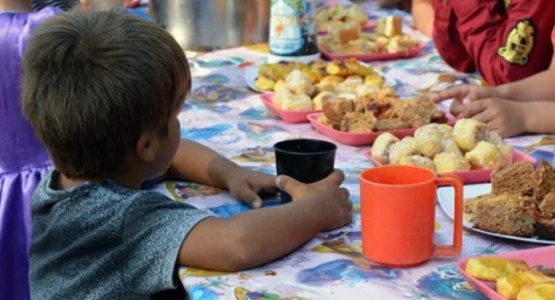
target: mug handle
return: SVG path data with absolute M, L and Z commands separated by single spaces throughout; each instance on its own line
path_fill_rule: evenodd
M 461 179 L 457 175 L 451 174 L 439 174 L 435 181 L 438 186 L 452 185 L 454 189 L 455 201 L 454 221 L 453 240 L 453 245 L 436 245 L 434 252 L 434 256 L 445 257 L 449 257 L 447 258 L 458 256 L 462 250 L 462 242 L 463 206 L 463 184 Z

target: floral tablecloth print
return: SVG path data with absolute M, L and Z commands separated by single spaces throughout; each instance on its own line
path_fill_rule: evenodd
M 338 144 L 336 166 L 346 173 L 345 185 L 351 192 L 351 199 L 356 206 L 353 224 L 335 231 L 321 234 L 290 255 L 267 265 L 240 273 L 223 273 L 187 268 L 180 268 L 179 276 L 191 299 L 397 299 L 486 299 L 466 282 L 454 267 L 458 259 L 448 260 L 433 259 L 420 266 L 406 269 L 391 269 L 374 264 L 362 257 L 361 248 L 358 177 L 361 171 L 372 166 L 361 152 L 369 147 L 350 147 Z M 230 49 L 203 54 L 188 53 L 193 75 L 193 90 L 179 117 L 181 122 L 181 136 L 205 144 L 246 167 L 275 174 L 273 144 L 280 140 L 298 137 L 329 139 L 313 130 L 309 124 L 286 124 L 267 112 L 257 93 L 248 89 L 243 76 L 244 69 L 264 62 L 267 56 L 262 45 Z M 420 35 L 426 45 L 419 56 L 412 59 L 373 63 L 393 82 L 398 93 L 403 97 L 432 92 L 455 84 L 480 82 L 478 76 L 458 73 L 449 68 L 438 55 L 430 39 Z M 167 182 L 156 188 L 178 201 L 185 201 L 223 217 L 228 217 L 249 209 L 246 205 L 237 202 L 225 191 L 187 182 Z M 540 245 L 527 244 L 492 238 L 466 231 L 464 235 L 463 257 L 504 252 Z M 534 135 L 510 139 L 517 148 L 528 151 L 537 159 L 553 160 L 553 146 L 548 145 L 553 141 L 549 137 Z M 448 244 L 451 239 L 452 222 L 438 206 L 436 212 L 436 242 Z M 411 17 L 400 11 L 377 10 L 373 3 L 364 3 L 364 7 L 374 19 L 390 13 L 403 14 L 408 23 Z M 267 206 L 280 204 L 277 198 L 266 201 Z

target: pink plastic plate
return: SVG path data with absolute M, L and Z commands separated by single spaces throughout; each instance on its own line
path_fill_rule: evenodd
M 373 21 L 369 21 L 364 25 L 360 26 L 361 30 L 365 31 L 367 30 L 371 30 L 375 28 L 376 27 L 376 23 Z M 318 33 L 320 35 L 324 35 L 328 33 L 328 31 L 326 30 L 319 30 Z
M 313 113 L 320 112 L 318 110 L 296 111 L 288 111 L 278 108 L 273 105 L 273 99 L 274 93 L 264 93 L 260 96 L 262 101 L 269 110 L 279 116 L 283 120 L 288 123 L 300 123 L 307 122 L 307 115 Z
M 531 249 L 509 252 L 501 254 L 495 256 L 514 259 L 519 259 L 525 261 L 530 267 L 541 265 L 541 266 L 555 268 L 555 246 L 551 246 L 547 247 L 540 247 Z M 483 293 L 487 297 L 492 300 L 506 300 L 506 298 L 496 292 L 494 283 L 476 279 L 465 271 L 466 264 L 469 258 L 461 259 L 457 264 L 457 268 L 470 284 L 474 286 L 479 291 Z
M 465 184 L 484 183 L 490 182 L 490 176 L 493 169 L 484 169 L 480 170 L 475 170 L 456 172 L 452 173 L 458 175 Z M 513 150 L 513 162 L 528 161 L 534 164 L 536 163 L 536 159 L 518 150 Z M 373 158 L 371 154 L 371 150 L 366 150 L 362 152 L 372 163 L 375 166 L 379 166 L 383 164 Z
M 372 61 L 380 61 L 398 59 L 415 57 L 420 53 L 424 46 L 424 43 L 420 42 L 407 52 L 383 53 L 361 54 L 335 54 L 327 51 L 324 47 L 320 47 L 320 50 L 322 57 L 333 60 L 339 60 L 353 58 L 357 59 L 359 61 L 369 62 Z
M 347 145 L 356 146 L 371 145 L 381 133 L 388 132 L 400 138 L 407 136 L 412 136 L 416 129 L 411 128 L 407 129 L 403 129 L 388 131 L 382 131 L 363 133 L 354 133 L 344 132 L 336 130 L 329 126 L 325 125 L 318 121 L 318 119 L 321 113 L 313 113 L 308 115 L 308 119 L 312 125 L 317 131 L 342 143 Z

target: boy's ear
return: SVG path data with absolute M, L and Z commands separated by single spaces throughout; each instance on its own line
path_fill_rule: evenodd
M 156 135 L 150 132 L 142 134 L 139 139 L 137 143 L 136 150 L 137 156 L 140 161 L 150 162 L 156 159 L 159 144 Z

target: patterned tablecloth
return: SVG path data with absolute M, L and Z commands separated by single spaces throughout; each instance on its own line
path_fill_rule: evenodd
M 335 231 L 321 234 L 293 253 L 279 260 L 261 267 L 238 273 L 221 273 L 181 267 L 179 275 L 191 299 L 375 299 L 379 297 L 383 299 L 484 299 L 461 276 L 455 268 L 456 259 L 448 260 L 433 259 L 420 266 L 407 269 L 392 269 L 373 264 L 364 258 L 361 253 L 358 177 L 362 170 L 373 167 L 361 153 L 366 147 L 352 147 L 338 144 L 336 166 L 346 173 L 345 185 L 351 192 L 355 215 L 352 224 Z M 268 114 L 257 93 L 248 89 L 243 76 L 245 69 L 264 62 L 267 57 L 262 46 L 238 48 L 202 54 L 188 53 L 193 74 L 193 91 L 180 116 L 182 138 L 195 140 L 212 148 L 246 167 L 275 174 L 273 144 L 278 141 L 291 138 L 302 137 L 331 140 L 312 129 L 309 124 L 287 124 Z M 421 36 L 426 45 L 420 55 L 413 59 L 374 63 L 394 84 L 401 97 L 444 88 L 453 84 L 476 81 L 477 77 L 455 72 L 444 63 L 428 38 Z M 227 192 L 186 182 L 167 182 L 157 188 L 178 201 L 185 201 L 226 218 L 250 208 L 234 200 Z M 504 252 L 540 245 L 493 238 L 467 231 L 464 235 L 463 257 Z M 519 149 L 532 145 L 532 155 L 537 159 L 553 160 L 553 146 L 534 147 L 544 136 L 533 135 L 515 138 L 510 141 Z M 437 206 L 435 242 L 448 244 L 451 240 L 452 220 Z M 364 7 L 374 19 L 387 14 L 402 14 L 409 23 L 411 17 L 400 11 L 376 10 L 372 3 L 364 3 Z M 278 198 L 267 201 L 265 205 L 278 205 Z

